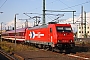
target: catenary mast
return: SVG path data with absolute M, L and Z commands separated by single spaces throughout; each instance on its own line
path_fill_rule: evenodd
M 45 25 L 45 0 L 43 0 L 43 25 Z

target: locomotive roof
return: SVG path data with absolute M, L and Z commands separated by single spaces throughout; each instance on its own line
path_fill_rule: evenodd
M 50 24 L 46 25 L 34 26 L 36 27 L 28 28 L 29 29 L 36 29 L 43 28 L 47 28 L 48 26 L 48 25 L 52 25 L 52 24 Z M 54 24 L 53 25 L 58 26 L 72 26 L 69 24 Z
M 69 24 L 56 24 L 57 27 L 58 25 L 61 26 L 72 26 Z
M 37 26 L 30 28 L 27 29 L 32 29 L 43 28 L 47 28 L 48 25 L 40 25 L 42 26 Z

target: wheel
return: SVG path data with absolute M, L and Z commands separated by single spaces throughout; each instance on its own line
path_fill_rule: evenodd
M 71 52 L 71 49 L 65 49 L 65 53 L 68 54 L 72 53 Z
M 54 47 L 52 47 L 52 52 L 55 52 Z

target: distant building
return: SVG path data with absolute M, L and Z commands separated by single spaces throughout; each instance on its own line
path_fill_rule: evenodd
M 85 25 L 78 24 L 80 25 L 77 26 L 77 38 L 84 38 L 85 36 L 85 32 L 86 30 L 86 34 L 87 38 L 90 38 L 90 24 L 86 24 L 86 28 L 85 30 Z

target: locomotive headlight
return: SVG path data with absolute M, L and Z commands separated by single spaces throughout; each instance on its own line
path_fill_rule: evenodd
M 62 42 L 60 41 L 62 40 L 58 40 L 58 43 Z
M 73 42 L 73 40 L 70 40 L 70 42 Z

